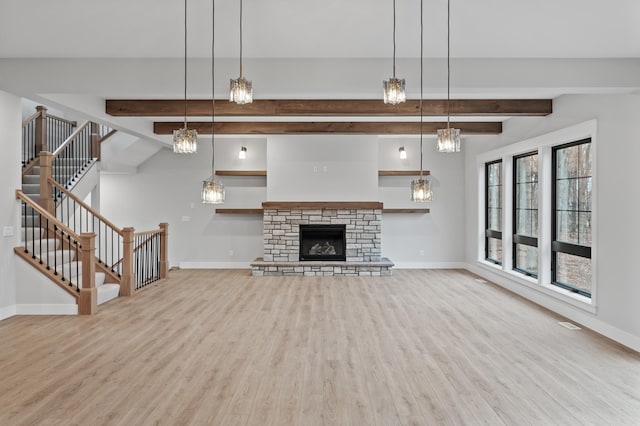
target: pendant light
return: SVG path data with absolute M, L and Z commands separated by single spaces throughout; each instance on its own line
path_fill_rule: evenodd
M 211 177 L 203 181 L 201 197 L 202 203 L 207 204 L 220 204 L 224 202 L 225 198 L 225 194 L 224 185 L 215 179 L 214 161 L 215 147 L 215 123 L 214 119 L 215 115 L 215 92 L 214 88 L 215 74 L 214 70 L 215 36 L 215 0 L 212 0 L 212 33 L 211 56 L 211 76 L 212 98 L 212 111 L 211 115 L 212 127 L 211 131 L 212 139 L 211 143 L 212 147 L 211 173 Z
M 405 80 L 396 78 L 396 1 L 393 0 L 393 76 L 387 80 L 383 81 L 384 103 L 395 105 L 406 101 L 405 88 Z
M 197 152 L 197 130 L 193 129 L 189 130 L 187 126 L 187 0 L 185 0 L 184 3 L 184 128 L 173 131 L 173 151 L 176 153 L 183 153 L 188 154 Z
M 437 146 L 438 152 L 445 153 L 451 153 L 460 152 L 461 148 L 460 129 L 451 128 L 450 125 L 450 0 L 447 0 L 447 129 L 437 129 L 438 138 L 437 139 Z
M 420 101 L 419 105 L 420 113 L 420 175 L 418 180 L 413 180 L 411 183 L 411 200 L 415 202 L 427 202 L 432 200 L 431 181 L 423 179 L 423 0 L 420 0 Z
M 245 104 L 252 103 L 253 101 L 252 82 L 243 77 L 242 57 L 243 41 L 242 19 L 243 13 L 243 1 L 240 0 L 240 17 L 239 28 L 240 52 L 239 56 L 240 74 L 239 78 L 230 80 L 230 102 L 234 102 L 238 104 Z

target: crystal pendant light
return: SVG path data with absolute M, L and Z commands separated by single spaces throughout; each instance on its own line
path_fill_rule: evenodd
M 201 199 L 203 204 L 222 204 L 225 200 L 225 192 L 223 184 L 215 179 L 214 163 L 215 145 L 215 123 L 214 119 L 215 115 L 215 92 L 214 87 L 215 74 L 214 70 L 215 36 L 215 0 L 212 0 L 212 33 L 211 56 L 211 74 L 212 96 L 212 111 L 211 116 L 212 124 L 212 128 L 211 132 L 212 136 L 212 143 L 211 177 L 203 181 L 202 186 Z
M 420 3 L 420 105 L 419 103 L 420 111 L 420 175 L 418 180 L 413 180 L 411 183 L 411 200 L 414 202 L 427 202 L 432 200 L 431 181 L 423 179 L 423 0 L 421 0 Z
M 252 82 L 244 78 L 243 75 L 242 58 L 243 46 L 242 37 L 243 33 L 242 29 L 243 1 L 240 0 L 240 22 L 239 27 L 240 37 L 240 52 L 239 56 L 240 72 L 240 76 L 236 79 L 230 79 L 230 102 L 234 102 L 238 104 L 247 104 L 253 102 Z
M 406 101 L 405 88 L 405 80 L 396 78 L 396 1 L 393 0 L 393 76 L 387 80 L 383 81 L 384 103 L 395 105 Z
M 445 153 L 451 153 L 460 152 L 461 148 L 460 129 L 451 128 L 450 125 L 450 0 L 448 0 L 447 7 L 448 5 L 447 12 L 447 129 L 437 129 L 437 146 L 438 152 Z
M 184 5 L 184 87 L 184 128 L 173 131 L 173 149 L 174 153 L 183 153 L 188 154 L 197 152 L 197 130 L 193 129 L 188 129 L 187 124 L 187 0 L 185 0 Z

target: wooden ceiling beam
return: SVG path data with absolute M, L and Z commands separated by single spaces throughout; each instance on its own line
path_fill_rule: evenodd
M 323 99 L 283 100 L 254 100 L 252 104 L 238 105 L 227 100 L 216 100 L 215 109 L 216 116 L 336 116 L 419 116 L 419 100 L 410 100 L 398 105 L 386 105 L 379 99 L 361 100 L 327 100 Z M 450 111 L 451 116 L 544 116 L 552 113 L 552 99 L 457 99 L 451 100 Z M 145 117 L 184 116 L 184 100 L 106 100 L 106 112 L 112 116 Z M 187 116 L 211 116 L 212 100 L 187 100 Z M 425 116 L 445 116 L 447 111 L 447 100 L 423 100 L 423 112 Z
M 362 134 L 385 135 L 401 135 L 420 134 L 420 122 L 415 122 L 215 122 L 215 133 L 222 135 L 273 135 L 296 134 Z M 451 127 L 460 128 L 463 135 L 493 135 L 502 133 L 502 122 L 452 122 Z M 184 127 L 184 122 L 154 122 L 154 133 L 163 135 L 172 134 L 174 130 Z M 211 122 L 188 122 L 188 128 L 197 130 L 199 134 L 211 134 Z M 438 129 L 446 128 L 446 122 L 423 122 L 423 134 L 435 134 Z

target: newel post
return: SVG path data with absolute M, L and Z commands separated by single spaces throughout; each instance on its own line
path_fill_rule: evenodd
M 39 204 L 49 213 L 55 216 L 55 204 L 53 198 L 53 185 L 49 182 L 49 178 L 52 178 L 53 155 L 46 151 L 40 151 L 40 193 Z
M 82 288 L 81 286 L 78 302 L 78 313 L 81 315 L 91 315 L 97 312 L 97 290 L 95 284 L 95 233 L 81 233 L 80 238 L 79 259 L 82 263 Z
M 91 133 L 92 153 L 93 153 L 92 157 L 96 157 L 99 162 L 101 159 L 101 145 L 99 139 L 100 139 L 99 130 L 99 126 L 96 122 L 91 122 Z
M 120 296 L 132 296 L 134 292 L 134 286 L 135 280 L 133 264 L 134 240 L 134 228 L 130 227 L 122 228 L 123 246 L 122 277 L 121 279 Z
M 169 262 L 168 261 L 168 223 L 160 223 L 159 226 L 162 231 L 161 235 L 160 244 L 160 280 L 168 277 Z
M 42 151 L 47 151 L 48 149 L 46 141 L 47 135 L 46 120 L 46 116 L 47 108 L 43 106 L 37 106 L 36 109 L 40 114 L 36 119 L 36 134 L 35 149 L 36 155 Z

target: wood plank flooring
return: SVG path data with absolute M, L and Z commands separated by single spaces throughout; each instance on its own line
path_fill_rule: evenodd
M 0 322 L 0 425 L 434 425 L 438 424 L 543 425 L 640 425 L 640 355 L 587 330 L 573 331 L 559 326 L 560 317 L 460 270 L 396 270 L 393 277 L 251 277 L 249 271 L 172 271 L 168 280 L 131 298 L 121 298 L 102 306 L 94 317 L 17 316 Z

